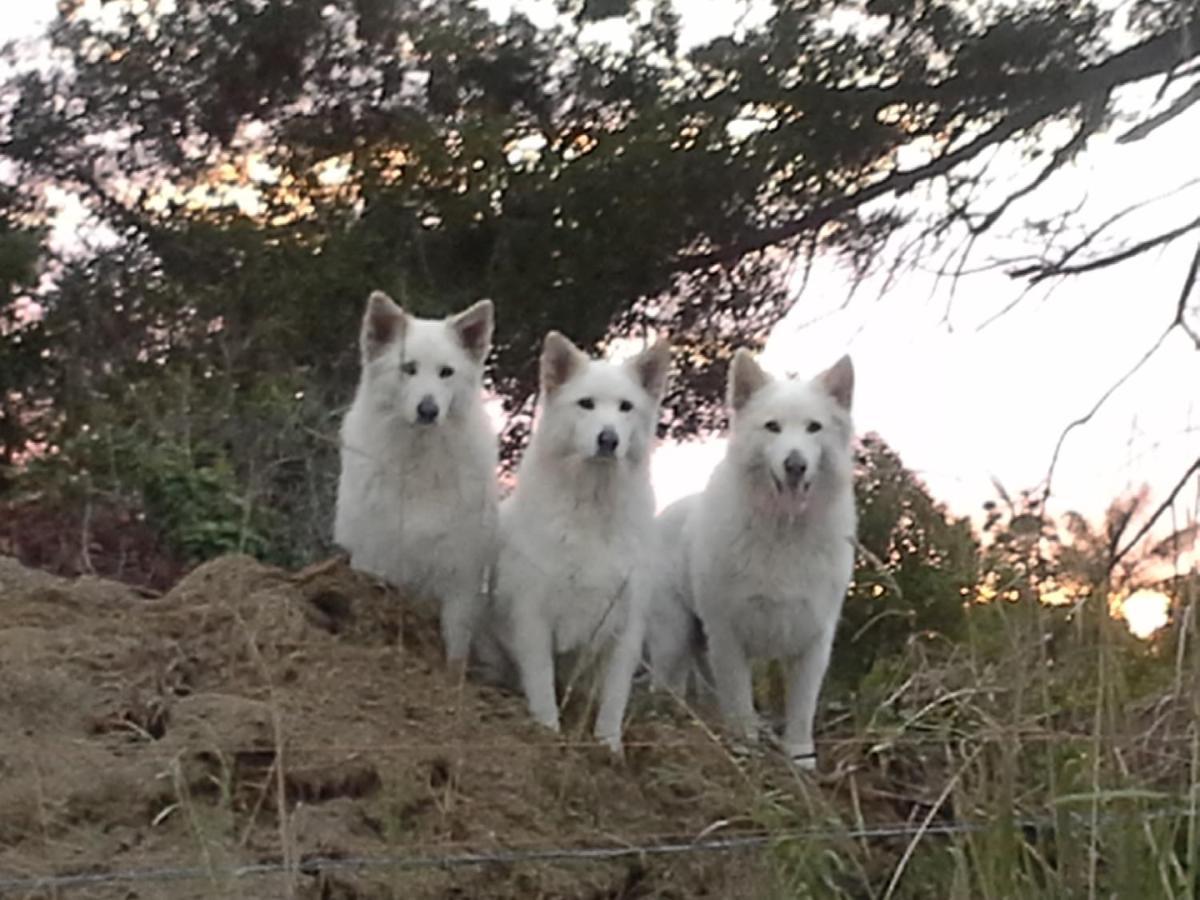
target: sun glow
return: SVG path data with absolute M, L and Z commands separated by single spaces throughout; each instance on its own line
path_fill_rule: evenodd
M 1139 638 L 1146 638 L 1167 624 L 1171 602 L 1169 597 L 1160 591 L 1149 589 L 1141 589 L 1123 599 L 1117 599 L 1113 605 L 1114 613 L 1125 620 L 1131 632 Z

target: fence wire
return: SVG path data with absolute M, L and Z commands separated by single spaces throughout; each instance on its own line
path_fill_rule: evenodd
M 909 822 L 835 829 L 807 829 L 749 833 L 733 836 L 613 846 L 571 847 L 549 847 L 446 854 L 357 857 L 311 857 L 292 864 L 281 862 L 256 863 L 222 868 L 199 866 L 149 868 L 67 874 L 19 876 L 0 875 L 0 890 L 57 890 L 113 884 L 203 880 L 226 881 L 274 875 L 299 874 L 314 877 L 324 873 L 341 871 L 442 869 L 449 870 L 490 865 L 607 862 L 630 858 L 757 850 L 801 841 L 890 839 L 961 835 L 983 832 L 997 825 L 993 822 L 946 822 L 923 824 Z M 1135 814 L 1100 816 L 1096 824 L 1141 821 L 1196 815 L 1187 807 Z M 1011 827 L 1025 832 L 1055 828 L 1056 819 L 1013 819 Z

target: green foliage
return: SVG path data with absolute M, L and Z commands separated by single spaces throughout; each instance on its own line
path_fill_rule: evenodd
M 806 793 L 808 808 L 773 803 L 758 817 L 779 837 L 772 857 L 781 883 L 777 896 L 924 898 L 1128 896 L 1193 897 L 1200 882 L 1200 851 L 1196 846 L 1195 797 L 1200 783 L 1195 692 L 1189 688 L 1198 672 L 1196 604 L 1200 597 L 1194 579 L 1179 579 L 1171 588 L 1181 609 L 1190 611 L 1150 641 L 1135 640 L 1104 604 L 1087 603 L 1074 610 L 1033 602 L 1041 575 L 1062 581 L 1067 574 L 1050 558 L 1040 570 L 1030 565 L 1030 523 L 1028 502 L 1016 500 L 990 524 L 986 563 L 1009 573 L 1005 594 L 965 607 L 958 641 L 909 642 L 900 652 L 881 658 L 830 718 L 819 743 L 833 775 Z M 903 832 L 894 838 L 848 836 L 862 827 Z M 1089 595 L 1107 596 L 1107 575 L 1086 584 Z
M 36 430 L 30 427 L 29 399 L 22 390 L 44 378 L 41 335 L 38 328 L 27 321 L 29 315 L 18 309 L 16 302 L 24 293 L 32 288 L 39 269 L 43 248 L 44 230 L 31 227 L 19 218 L 13 190 L 0 186 L 0 493 L 6 487 L 14 461 L 28 439 L 36 436 Z
M 244 552 L 281 565 L 296 565 L 328 550 L 336 473 L 336 444 L 326 437 L 337 411 L 329 397 L 303 393 L 304 374 L 243 385 L 177 367 L 169 378 L 151 369 L 144 379 L 123 386 L 109 385 L 92 400 L 93 421 L 65 440 L 56 454 L 35 460 L 22 482 L 82 506 L 94 497 L 140 511 L 181 562 L 196 563 L 228 552 Z M 236 408 L 243 411 L 237 417 L 225 411 Z M 109 400 L 107 390 L 122 391 Z
M 834 688 L 853 689 L 878 663 L 901 655 L 909 641 L 939 637 L 955 641 L 964 631 L 964 607 L 972 598 L 978 575 L 979 547 L 968 519 L 953 519 L 880 437 L 868 434 L 861 443 L 856 471 L 856 490 L 859 519 L 859 541 L 864 551 L 859 553 L 852 588 L 844 607 L 830 675 Z
M 872 3 L 835 28 L 827 4 L 787 0 L 763 26 L 700 46 L 683 48 L 678 3 L 565 2 L 554 25 L 539 29 L 518 12 L 499 23 L 470 0 L 414 4 L 367 0 L 304 0 L 263 4 L 239 0 L 137 4 L 116 0 L 97 15 L 92 4 L 64 2 L 48 36 L 59 64 L 33 67 L 20 46 L 7 51 L 13 67 L 0 154 L 17 172 L 17 200 L 33 213 L 50 186 L 78 197 L 108 236 L 65 255 L 43 298 L 48 312 L 33 366 L 13 373 L 26 408 L 67 408 L 51 422 L 11 416 L 5 449 L 89 422 L 87 396 L 98 373 L 129 380 L 151 359 L 170 366 L 180 354 L 237 382 L 306 370 L 306 388 L 346 396 L 354 379 L 354 325 L 370 288 L 387 288 L 419 312 L 438 315 L 486 294 L 498 302 L 495 380 L 513 410 L 525 410 L 535 385 L 537 343 L 552 326 L 585 343 L 601 341 L 615 326 L 669 327 L 681 349 L 668 426 L 675 434 L 692 434 L 720 419 L 718 384 L 730 346 L 757 343 L 787 306 L 787 269 L 764 246 L 836 252 L 861 271 L 907 217 L 896 209 L 858 210 L 881 175 L 894 171 L 897 146 L 925 139 L 948 147 L 1008 116 L 1075 119 L 1077 102 L 1059 97 L 1061 85 L 1103 57 L 1105 17 L 1091 4 Z M 587 41 L 588 25 L 625 23 L 628 45 Z M 1148 40 L 1165 23 L 1143 16 Z
M 141 464 L 142 469 L 140 490 L 147 516 L 164 536 L 178 555 L 187 562 L 194 563 L 228 553 L 249 553 L 265 557 L 268 545 L 264 532 L 255 527 L 260 524 L 251 504 L 237 492 L 237 482 L 229 462 L 218 455 L 201 452 L 199 461 L 185 449 L 169 445 L 156 448 Z

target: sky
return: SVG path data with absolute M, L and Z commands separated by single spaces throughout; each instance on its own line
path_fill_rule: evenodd
M 978 515 L 984 501 L 995 497 L 994 478 L 1012 492 L 1042 484 L 1057 440 L 1068 423 L 1087 412 L 1108 387 L 1140 358 L 1171 319 L 1194 244 L 1185 242 L 1101 272 L 1060 283 L 1051 294 L 1035 293 L 991 324 L 984 324 L 1020 295 L 1023 286 L 998 268 L 959 279 L 951 304 L 949 282 L 925 268 L 905 273 L 883 292 L 880 276 L 870 277 L 852 295 L 850 274 L 828 260 L 818 259 L 793 308 L 772 335 L 762 359 L 769 370 L 812 375 L 849 351 L 857 369 L 855 413 L 858 432 L 878 431 L 956 514 Z M 1054 480 L 1051 510 L 1075 509 L 1091 517 L 1099 515 L 1113 497 L 1146 481 L 1157 503 L 1200 450 L 1200 355 L 1178 331 L 1063 447 Z M 1199 173 L 1193 136 L 1200 132 L 1200 109 L 1195 109 L 1142 142 L 1118 147 L 1111 137 L 1095 140 L 1070 168 L 1053 177 L 1006 227 L 1018 231 L 1022 217 L 1050 216 L 1081 204 L 1085 222 L 1097 222 L 1129 203 L 1172 190 Z M 720 439 L 660 447 L 653 470 L 660 506 L 701 487 L 723 451 Z M 689 0 L 683 20 L 685 46 L 760 21 L 764 5 L 723 0 Z M 1193 217 L 1200 200 L 1198 185 L 1130 219 L 1113 237 L 1145 235 Z M 0 40 L 36 34 L 53 15 L 54 0 L 9 0 L 0 23 Z M 975 246 L 972 266 L 1029 251 L 1001 229 Z M 1019 181 L 1032 174 L 1020 159 L 998 159 L 990 164 Z M 552 0 L 516 0 L 536 20 L 552 15 Z M 514 0 L 486 0 L 495 13 L 504 14 Z M 1142 106 L 1148 97 L 1144 89 L 1128 98 L 1131 106 Z M 904 164 L 920 164 L 918 147 Z
M 969 515 L 995 494 L 993 477 L 1013 492 L 1044 481 L 1056 443 L 1067 424 L 1089 411 L 1102 394 L 1147 351 L 1172 319 L 1195 244 L 1193 239 L 1112 268 L 1059 283 L 1052 292 L 1034 293 L 990 324 L 985 323 L 1022 294 L 1023 286 L 1000 269 L 962 277 L 951 300 L 951 284 L 926 270 L 908 271 L 881 295 L 882 277 L 869 278 L 847 304 L 850 276 L 829 262 L 819 262 L 791 312 L 772 334 L 764 358 L 768 368 L 811 375 L 849 351 L 856 366 L 855 419 L 859 432 L 878 431 L 956 512 Z M 1200 452 L 1200 354 L 1178 330 L 1165 341 L 1159 352 L 1108 401 L 1092 421 L 1067 437 L 1053 479 L 1052 508 L 1098 515 L 1115 495 L 1147 481 L 1160 499 Z M 1022 214 L 1035 217 L 1074 207 L 1090 193 L 1083 221 L 1094 223 L 1138 200 L 1170 190 L 1200 169 L 1194 162 L 1194 135 L 1200 132 L 1200 116 L 1190 114 L 1139 145 L 1120 147 L 1108 141 L 1088 151 L 1073 168 L 1052 179 Z M 1200 202 L 1200 185 L 1134 217 L 1118 236 L 1143 236 L 1192 219 Z M 713 449 L 689 448 L 661 454 L 664 495 L 691 490 L 691 476 L 674 455 L 690 456 L 697 465 L 712 465 Z M 975 265 L 1034 249 L 998 238 L 978 242 Z

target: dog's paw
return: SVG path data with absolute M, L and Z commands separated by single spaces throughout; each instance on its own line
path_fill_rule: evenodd
M 785 751 L 790 765 L 798 771 L 809 773 L 815 773 L 817 770 L 817 755 L 815 751 L 800 751 Z
M 468 659 L 464 656 L 447 660 L 445 662 L 445 669 L 447 677 L 452 684 L 462 685 L 467 681 L 469 669 Z
M 561 730 L 560 723 L 557 715 L 540 715 L 532 712 L 532 716 L 539 725 L 555 734 L 560 734 Z
M 754 738 L 732 738 L 729 743 L 729 752 L 734 759 L 739 762 L 745 762 L 762 757 L 764 753 L 764 748 L 761 742 Z
M 614 758 L 619 761 L 624 759 L 624 749 L 620 735 L 603 735 L 597 734 L 596 738 L 603 746 L 607 748 Z

